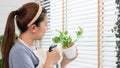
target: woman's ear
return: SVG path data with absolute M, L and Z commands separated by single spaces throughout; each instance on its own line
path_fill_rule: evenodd
M 36 32 L 38 30 L 36 25 L 32 25 L 27 28 L 32 32 Z

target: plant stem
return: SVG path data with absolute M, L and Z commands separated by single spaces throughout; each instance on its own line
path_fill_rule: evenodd
M 78 40 L 78 36 L 74 41 L 74 43 Z
M 56 64 L 56 68 L 59 68 L 59 66 L 60 65 Z

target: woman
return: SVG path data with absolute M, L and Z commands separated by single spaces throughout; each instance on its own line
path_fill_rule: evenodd
M 48 19 L 47 14 L 45 9 L 39 5 L 33 2 L 31 2 L 26 4 L 25 4 L 20 8 L 18 10 L 14 11 L 11 12 L 8 17 L 6 26 L 4 34 L 4 36 L 2 44 L 2 57 L 3 61 L 2 64 L 2 68 L 36 68 L 39 64 L 41 62 L 38 57 L 34 52 L 34 48 L 33 44 L 34 40 L 41 40 L 47 30 L 47 25 Z M 54 64 L 55 64 L 59 61 L 60 57 L 60 51 L 57 49 L 56 49 L 51 52 L 47 52 L 46 54 L 46 58 L 45 62 L 43 66 L 41 65 L 42 68 L 52 68 Z M 63 55 L 63 58 L 61 62 L 61 68 L 65 68 L 67 64 L 71 62 L 71 61 L 75 59 L 72 59 L 70 60 L 66 58 L 67 57 Z M 13 21 L 16 21 L 16 23 L 20 31 L 20 34 L 17 40 L 15 38 L 15 22 Z M 76 55 L 77 57 L 77 54 Z

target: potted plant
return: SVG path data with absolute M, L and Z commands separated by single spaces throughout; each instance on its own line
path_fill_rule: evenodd
M 112 28 L 112 32 L 116 33 L 115 34 L 116 39 L 117 37 L 116 44 L 116 48 L 117 56 L 116 54 L 117 59 L 116 64 L 117 64 L 116 68 L 120 68 L 120 0 L 115 0 L 115 3 L 118 5 L 116 6 L 117 12 L 117 20 L 113 29 Z
M 0 51 L 1 49 L 2 42 L 3 36 L 4 35 L 0 35 Z M 0 57 L 0 68 L 2 68 L 2 59 Z M 0 52 L 0 54 L 1 54 L 1 53 Z
M 73 42 L 73 38 L 72 40 L 71 36 L 68 35 L 68 31 L 63 31 L 55 30 L 60 33 L 59 34 L 58 36 L 54 36 L 52 39 L 53 42 L 56 43 L 60 43 L 62 46 L 63 52 L 65 53 L 66 57 L 68 57 L 70 59 L 74 58 L 76 55 L 76 49 L 74 45 L 74 43 L 78 40 L 81 35 L 82 35 L 83 31 L 81 27 L 80 26 L 78 31 L 76 31 L 76 38 Z
M 2 44 L 3 35 L 0 35 L 0 48 Z

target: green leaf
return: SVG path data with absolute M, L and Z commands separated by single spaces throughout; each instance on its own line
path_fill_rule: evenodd
M 79 27 L 79 31 L 76 31 L 77 38 L 78 37 L 81 35 L 82 35 L 83 31 L 81 27 Z
M 64 34 L 67 35 L 68 33 L 68 31 L 65 31 Z
M 53 38 L 52 37 L 52 41 L 55 43 L 59 43 L 60 42 L 60 38 L 56 36 Z
M 0 47 L 2 44 L 3 34 L 2 36 L 1 34 L 0 39 Z
M 119 4 L 119 0 L 115 0 L 115 3 L 118 4 Z
M 72 39 L 69 35 L 68 40 L 69 38 L 68 43 L 68 44 L 72 43 Z
M 80 34 L 78 35 L 82 35 L 83 31 L 83 30 L 80 26 L 79 29 Z
M 59 35 L 63 35 L 63 32 L 62 32 L 58 30 L 55 30 L 61 34 Z
M 68 45 L 72 43 L 73 42 L 74 42 L 70 36 L 68 35 L 68 31 L 66 30 L 67 31 L 63 31 L 55 30 L 60 33 L 59 34 L 59 35 L 52 38 L 52 40 L 54 43 L 58 43 L 62 44 L 62 47 L 65 48 L 70 47 Z M 83 31 L 81 27 L 80 26 L 78 31 L 76 31 L 77 39 L 76 37 L 75 42 L 81 34 L 82 36 Z

